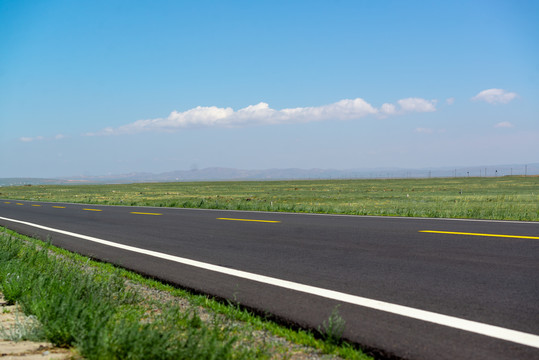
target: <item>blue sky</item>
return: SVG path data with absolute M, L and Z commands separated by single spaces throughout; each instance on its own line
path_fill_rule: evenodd
M 0 1 L 0 177 L 42 177 L 115 174 L 138 171 L 157 172 L 218 166 L 251 169 L 280 168 L 318 168 L 357 169 L 379 167 L 410 167 L 417 168 L 539 162 L 539 2 L 535 1 L 188 1 Z

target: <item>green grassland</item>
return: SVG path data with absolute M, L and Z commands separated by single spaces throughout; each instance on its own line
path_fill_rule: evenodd
M 17 186 L 0 188 L 0 198 L 10 199 L 98 204 L 221 209 L 369 215 L 518 220 L 539 221 L 539 177 L 506 176 L 508 177 L 476 178 L 385 179 L 266 181 L 147 183 L 116 185 L 67 185 Z
M 493 178 L 463 178 L 344 180 L 264 181 L 234 181 L 126 184 L 122 185 L 66 185 L 15 186 L 0 188 L 0 198 L 11 199 L 117 205 L 127 205 L 242 210 L 323 213 L 365 215 L 404 216 L 539 221 L 539 177 L 526 177 L 508 176 Z

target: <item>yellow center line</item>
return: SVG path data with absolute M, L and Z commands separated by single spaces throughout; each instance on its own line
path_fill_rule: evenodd
M 245 219 L 229 218 L 217 218 L 217 220 L 222 220 L 237 221 L 254 222 L 275 223 L 280 223 L 281 221 L 262 220 Z
M 11 204 L 11 202 L 3 202 L 6 204 Z
M 163 214 L 159 213 L 154 213 L 138 212 L 131 212 L 131 214 L 147 215 L 150 215 L 159 216 Z
M 62 208 L 62 209 L 66 207 L 62 206 L 51 206 L 54 208 Z
M 97 209 L 83 208 L 83 210 L 88 211 L 94 211 L 98 212 L 102 211 L 101 209 Z
M 25 205 L 22 203 L 16 203 L 16 205 Z
M 37 204 L 32 204 L 31 206 L 38 207 L 42 206 Z
M 446 234 L 465 235 L 474 236 L 495 237 L 512 238 L 533 239 L 539 239 L 539 237 L 537 236 L 528 236 L 512 235 L 494 234 L 474 233 L 458 232 L 438 231 L 426 230 L 422 230 L 418 232 L 431 233 Z

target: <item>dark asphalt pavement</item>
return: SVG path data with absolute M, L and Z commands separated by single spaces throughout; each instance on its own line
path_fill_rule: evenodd
M 215 265 L 389 303 L 518 331 L 526 334 L 539 335 L 539 223 L 383 217 L 370 217 L 136 207 L 123 207 L 0 200 L 0 225 L 28 235 L 51 237 L 53 245 L 106 261 L 204 293 L 237 301 L 241 304 L 308 328 L 318 328 L 336 306 L 346 322 L 344 337 L 363 346 L 403 358 L 418 359 L 539 359 L 539 340 L 535 340 L 535 347 L 430 322 L 216 272 L 105 245 L 7 220 L 18 220 Z M 273 222 L 243 221 L 230 219 L 277 221 Z M 419 232 L 424 230 L 454 233 Z M 484 235 L 511 235 L 503 237 Z

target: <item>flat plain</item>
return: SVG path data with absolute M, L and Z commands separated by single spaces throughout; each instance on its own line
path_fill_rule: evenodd
M 539 221 L 539 177 L 506 176 L 501 177 L 440 178 L 418 179 L 374 179 L 330 180 L 185 182 L 167 183 L 144 183 L 104 185 L 52 185 L 0 187 L 0 198 L 39 201 L 67 202 L 93 204 L 240 210 L 367 215 L 506 220 Z

